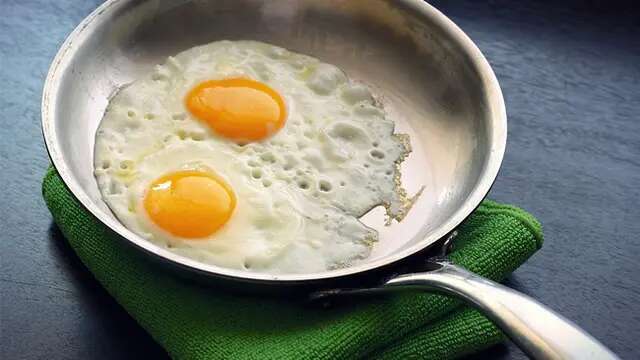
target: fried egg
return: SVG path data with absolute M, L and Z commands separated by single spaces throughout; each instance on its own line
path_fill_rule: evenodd
M 121 89 L 111 99 L 97 132 L 94 159 L 95 176 L 103 198 L 118 219 L 133 232 L 176 253 L 202 262 L 231 268 L 270 273 L 312 273 L 348 266 L 368 257 L 378 233 L 360 222 L 359 218 L 375 206 L 384 205 L 390 220 L 402 220 L 413 201 L 401 187 L 399 165 L 410 150 L 408 137 L 394 133 L 394 124 L 366 86 L 350 80 L 340 69 L 317 59 L 268 44 L 251 41 L 220 41 L 190 49 L 169 58 L 146 76 Z

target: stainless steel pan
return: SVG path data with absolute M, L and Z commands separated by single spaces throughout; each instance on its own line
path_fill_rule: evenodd
M 450 233 L 477 207 L 489 190 L 501 164 L 506 142 L 506 114 L 500 87 L 489 65 L 475 45 L 457 26 L 431 6 L 419 0 L 386 1 L 382 0 L 274 0 L 109 0 L 90 14 L 69 36 L 54 59 L 45 84 L 42 107 L 42 124 L 46 145 L 53 163 L 69 189 L 90 212 L 124 239 L 154 258 L 208 278 L 257 287 L 275 288 L 353 283 L 353 279 L 375 276 L 414 254 L 425 250 Z M 221 39 L 248 39 L 264 41 L 316 57 L 336 65 L 371 87 L 397 122 L 397 131 L 410 134 L 413 152 L 402 166 L 403 181 L 410 193 L 425 185 L 425 190 L 406 219 L 389 227 L 381 226 L 382 213 L 374 211 L 365 216 L 365 222 L 380 230 L 381 238 L 368 261 L 349 268 L 318 273 L 271 275 L 205 265 L 159 248 L 123 227 L 102 201 L 93 174 L 92 162 L 95 132 L 111 94 L 121 86 L 134 80 L 170 55 L 193 46 Z M 430 275 L 397 278 L 384 286 L 419 285 L 461 294 L 494 316 L 498 323 L 529 353 L 536 356 L 554 358 L 570 355 L 610 356 L 607 350 L 572 325 L 528 299 L 502 288 L 497 294 L 495 284 L 477 280 L 470 274 L 448 264 Z M 528 306 L 537 305 L 546 316 L 543 323 L 534 316 L 521 316 L 526 309 L 512 306 L 515 302 L 514 297 Z M 574 346 L 558 341 L 558 332 L 545 333 L 557 324 Z M 509 306 L 499 302 L 500 298 L 508 299 Z M 440 274 L 437 282 L 429 278 Z

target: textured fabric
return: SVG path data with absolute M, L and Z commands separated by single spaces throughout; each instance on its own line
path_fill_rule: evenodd
M 232 294 L 210 287 L 199 286 L 165 273 L 141 254 L 119 239 L 86 211 L 70 193 L 54 170 L 50 169 L 43 180 L 43 195 L 55 221 L 81 260 L 105 288 L 172 357 L 180 359 L 198 359 L 219 358 L 252 359 L 278 358 L 295 359 L 372 358 L 452 358 L 482 349 L 503 340 L 503 336 L 491 323 L 475 311 L 461 305 L 459 301 L 439 295 L 420 293 L 405 293 L 371 299 L 362 299 L 357 302 L 328 309 L 315 309 L 289 300 Z M 495 280 L 502 279 L 530 257 L 542 244 L 541 228 L 535 219 L 520 209 L 485 201 L 461 227 L 450 258 L 455 262 L 479 274 Z

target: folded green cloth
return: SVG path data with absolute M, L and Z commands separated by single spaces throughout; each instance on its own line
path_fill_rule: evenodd
M 413 292 L 360 300 L 356 303 L 325 309 L 316 309 L 289 300 L 232 294 L 216 288 L 197 285 L 158 270 L 157 265 L 119 239 L 81 206 L 64 185 L 55 170 L 49 169 L 43 181 L 43 195 L 55 221 L 80 259 L 106 289 L 172 357 L 182 359 L 232 358 L 237 359 L 267 359 L 402 358 L 409 357 L 432 358 L 452 358 L 480 350 L 503 340 L 503 334 L 480 314 L 454 299 L 439 295 Z M 461 227 L 450 257 L 453 261 L 479 274 L 495 280 L 502 279 L 529 258 L 542 244 L 541 226 L 532 216 L 517 208 L 485 201 Z

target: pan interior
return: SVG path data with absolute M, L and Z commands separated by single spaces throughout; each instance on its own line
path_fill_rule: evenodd
M 463 34 L 439 13 L 421 1 L 385 1 L 381 0 L 281 1 L 240 0 L 226 1 L 109 1 L 87 18 L 69 38 L 54 61 L 47 81 L 43 103 L 43 130 L 51 157 L 66 183 L 83 204 L 101 220 L 132 242 L 169 260 L 202 270 L 212 270 L 154 247 L 122 227 L 102 201 L 93 174 L 93 149 L 95 132 L 111 95 L 120 87 L 138 78 L 168 56 L 197 45 L 224 39 L 236 40 L 247 39 L 262 41 L 316 57 L 341 68 L 352 78 L 366 83 L 381 100 L 397 125 L 396 132 L 409 134 L 413 151 L 402 165 L 402 181 L 410 195 L 424 186 L 424 191 L 405 220 L 387 227 L 383 225 L 383 209 L 376 208 L 362 218 L 364 222 L 380 231 L 380 239 L 366 265 L 345 271 L 363 271 L 368 266 L 377 266 L 428 246 L 450 231 L 477 206 L 495 178 L 503 154 L 506 130 L 502 97 L 492 72 L 478 51 Z M 243 272 L 242 277 L 258 275 Z

